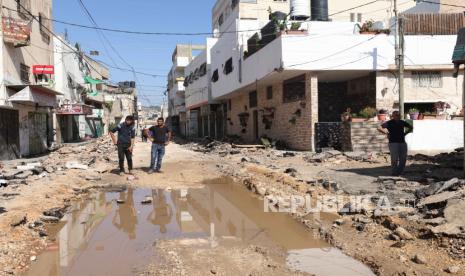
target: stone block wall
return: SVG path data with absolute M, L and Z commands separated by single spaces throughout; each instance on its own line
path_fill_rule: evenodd
M 378 132 L 377 128 L 380 124 L 376 122 L 362 122 L 358 123 L 350 122 L 352 123 L 346 122 L 342 124 L 341 135 L 341 143 L 343 151 L 354 151 L 377 152 L 388 152 L 388 141 L 387 136 L 383 134 Z

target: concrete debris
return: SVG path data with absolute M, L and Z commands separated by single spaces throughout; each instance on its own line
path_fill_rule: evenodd
M 40 221 L 41 221 L 45 223 L 58 223 L 60 220 L 60 218 L 52 216 L 46 216 L 44 215 L 39 217 Z
M 451 266 L 447 267 L 444 271 L 450 274 L 456 274 L 460 271 L 460 267 L 458 266 Z
M 4 179 L 9 180 L 10 180 L 14 179 L 16 175 L 21 173 L 21 171 L 17 170 L 10 170 L 12 171 L 7 171 L 3 173 L 3 175 Z
M 33 175 L 33 172 L 31 171 L 25 171 L 16 175 L 15 176 L 16 179 L 27 179 L 28 177 Z
M 426 259 L 423 255 L 419 254 L 415 255 L 412 259 L 412 261 L 418 264 L 427 264 L 427 260 Z
M 425 198 L 421 199 L 417 205 L 419 207 L 423 207 L 423 206 L 435 204 L 445 202 L 451 199 L 459 197 L 463 195 L 463 191 L 452 191 L 448 192 L 445 192 L 437 194 L 432 195 Z
M 445 182 L 442 186 L 436 193 L 441 193 L 441 192 L 449 190 L 455 188 L 456 186 L 465 184 L 465 182 L 460 181 L 458 178 L 454 178 L 450 180 Z
M 67 163 L 66 161 L 65 167 L 68 169 L 73 169 L 88 170 L 88 166 L 80 163 L 77 161 L 68 161 Z
M 89 175 L 85 175 L 85 179 L 88 181 L 97 181 L 101 180 L 101 176 L 97 175 L 93 175 L 91 174 Z
M 125 202 L 126 201 L 122 199 L 118 199 L 116 200 L 117 204 L 124 204 Z
M 65 210 L 66 212 L 67 207 L 62 208 L 58 207 L 55 207 L 43 212 L 43 215 L 48 216 L 55 217 L 60 219 L 64 216 Z
M 14 227 L 15 227 L 26 224 L 27 222 L 27 217 L 24 215 L 21 215 L 13 217 L 10 223 L 11 226 Z
M 5 179 L 0 179 L 0 187 L 4 187 L 8 186 L 9 181 Z
M 401 238 L 403 240 L 414 240 L 414 236 L 407 231 L 407 230 L 402 227 L 397 227 L 394 232 L 394 234 Z
M 16 169 L 21 171 L 32 170 L 36 167 L 35 166 L 29 165 L 19 165 L 21 166 L 17 166 Z
M 444 215 L 444 219 L 446 223 L 435 227 L 431 231 L 435 234 L 443 234 L 451 236 L 460 234 L 465 232 L 465 217 L 463 213 L 465 209 L 465 199 L 452 199 L 448 201 L 446 208 L 443 210 Z

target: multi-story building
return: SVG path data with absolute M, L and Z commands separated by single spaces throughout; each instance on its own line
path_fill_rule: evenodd
M 186 135 L 186 117 L 185 94 L 184 82 L 185 68 L 192 60 L 195 56 L 195 52 L 204 50 L 206 46 L 200 45 L 177 45 L 172 55 L 172 67 L 168 75 L 167 81 L 168 99 L 168 113 L 169 115 L 168 122 L 172 127 L 174 132 L 180 133 L 182 135 Z
M 54 79 L 52 31 L 51 21 L 44 18 L 52 18 L 52 0 L 47 0 L 3 0 L 2 5 L 2 36 L 3 40 L 0 44 L 1 59 L 0 64 L 0 77 L 1 81 L 0 88 L 0 159 L 10 159 L 44 153 L 53 143 L 53 120 L 52 111 L 57 105 L 56 97 L 61 94 L 54 90 Z
M 292 1 L 292 7 L 280 0 L 281 10 L 275 6 L 270 10 L 280 12 L 267 17 L 271 1 L 227 1 L 219 0 L 213 8 L 212 25 L 217 40 L 187 66 L 186 73 L 188 84 L 186 91 L 186 101 L 192 120 L 210 114 L 208 109 L 197 108 L 208 102 L 224 107 L 224 130 L 226 134 L 240 136 L 244 141 L 253 142 L 264 136 L 281 141 L 291 148 L 302 150 L 316 150 L 317 127 L 323 123 L 332 123 L 341 121 L 341 114 L 350 109 L 352 113 L 358 113 L 367 108 L 392 111 L 399 108 L 398 81 L 396 72 L 395 37 L 389 34 L 394 28 L 385 24 L 366 25 L 364 30 L 357 21 L 365 21 L 366 16 L 350 15 L 349 11 L 369 15 L 362 9 L 375 8 L 347 1 L 353 9 L 338 4 L 334 13 L 330 7 L 338 1 Z M 454 71 L 449 59 L 455 43 L 454 24 L 446 31 L 433 20 L 421 22 L 407 11 L 413 6 L 399 2 L 399 11 L 405 19 L 405 103 L 406 110 L 420 109 L 424 113 L 435 111 L 437 102 L 448 102 L 448 114 L 457 114 L 463 107 L 463 72 L 459 76 L 458 81 L 452 78 Z M 385 5 L 377 8 L 386 12 L 369 18 L 380 22 L 394 22 L 390 15 L 393 9 L 388 2 L 378 1 Z M 192 130 L 194 134 L 205 135 L 205 119 L 197 119 L 197 130 Z M 456 131 L 456 122 L 446 122 L 442 124 L 444 133 Z M 207 64 L 207 81 L 212 81 L 208 86 L 203 79 L 202 64 Z M 425 24 L 434 25 L 426 34 L 416 28 Z M 429 123 L 416 124 L 417 133 L 427 130 Z M 434 138 L 415 144 L 412 148 L 422 148 Z M 372 141 L 366 145 L 365 150 L 375 149 L 378 145 Z M 255 8 L 255 16 L 244 16 L 246 10 Z M 445 22 L 458 15 L 453 14 L 440 19 Z M 345 12 L 347 16 L 339 21 L 336 16 Z M 456 142 L 443 140 L 451 148 Z M 202 87 L 209 87 L 210 91 L 200 92 Z M 289 12 L 292 20 L 284 20 Z M 195 80 L 190 84 L 191 73 Z

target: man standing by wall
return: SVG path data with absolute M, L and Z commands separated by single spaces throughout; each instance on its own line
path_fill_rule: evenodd
M 120 175 L 124 175 L 124 158 L 126 157 L 128 165 L 129 174 L 132 174 L 133 167 L 132 154 L 134 146 L 135 140 L 135 131 L 134 127 L 135 121 L 133 116 L 127 116 L 124 122 L 118 125 L 117 127 L 110 131 L 110 135 L 114 144 L 118 149 L 119 167 L 120 171 Z M 118 132 L 118 136 L 116 139 L 115 133 Z
M 149 173 L 150 174 L 154 172 L 160 173 L 162 162 L 163 157 L 165 154 L 165 146 L 169 144 L 171 140 L 171 132 L 165 124 L 163 118 L 158 118 L 156 126 L 152 126 L 148 131 L 148 136 L 150 141 L 152 142 L 151 161 Z
M 413 131 L 413 127 L 408 123 L 402 120 L 401 120 L 399 111 L 394 111 L 392 114 L 392 119 L 386 122 L 378 127 L 378 131 L 387 135 L 389 140 L 389 147 L 391 158 L 392 176 L 399 176 L 403 174 L 405 167 L 407 159 L 408 149 L 407 144 L 405 141 L 405 136 Z M 407 127 L 407 133 L 405 130 Z

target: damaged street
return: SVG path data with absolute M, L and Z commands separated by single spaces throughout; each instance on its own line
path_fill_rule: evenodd
M 0 266 L 5 275 L 78 275 L 95 273 L 99 275 L 230 275 L 234 274 L 271 275 L 442 275 L 463 273 L 465 224 L 463 214 L 465 181 L 452 177 L 461 173 L 459 169 L 452 169 L 446 164 L 460 162 L 463 150 L 431 157 L 420 155 L 412 156 L 405 177 L 376 176 L 389 171 L 386 155 L 360 152 L 343 153 L 333 150 L 317 154 L 273 149 L 260 146 L 243 146 L 206 139 L 196 143 L 186 142 L 170 145 L 163 175 L 147 174 L 149 143 L 136 143 L 134 175 L 119 176 L 114 169 L 117 159 L 114 148 L 106 138 L 83 145 L 63 147 L 47 156 L 30 163 L 8 161 L 3 163 L 1 197 L 2 214 L 0 243 L 2 256 Z M 319 197 L 328 208 L 321 213 L 306 211 L 304 204 L 296 204 L 293 212 L 279 211 L 279 207 L 290 207 L 288 198 L 307 195 L 316 201 Z M 268 199 L 277 209 L 265 213 L 264 204 Z M 369 198 L 351 206 L 354 195 Z M 390 206 L 379 204 L 379 197 L 387 197 Z
M 46 0 L 1 0 L 0 54 L 0 276 L 285 276 L 432 276 L 465 275 L 465 0 L 204 0 L 200 1 Z

